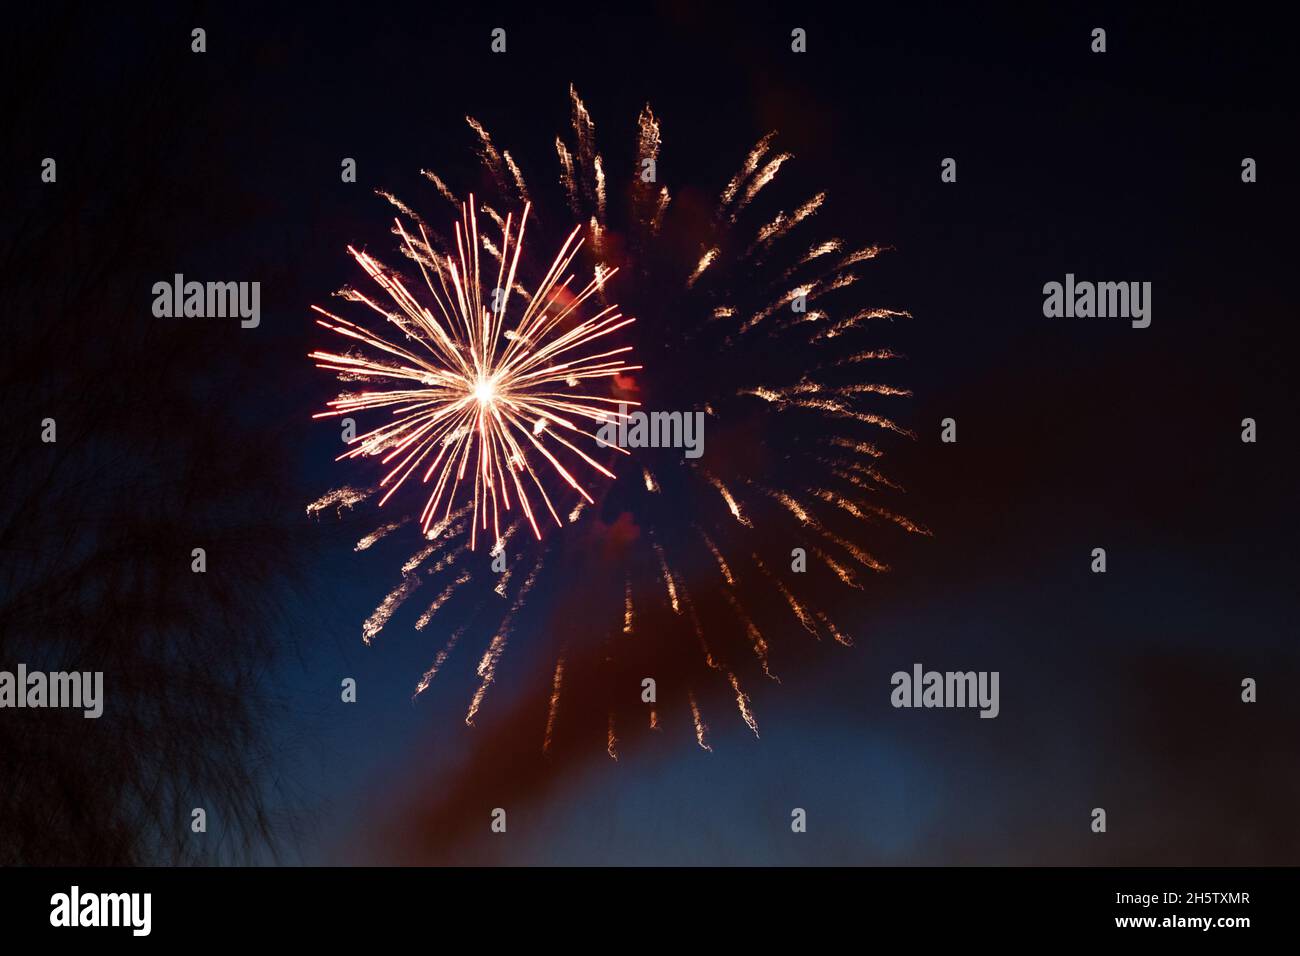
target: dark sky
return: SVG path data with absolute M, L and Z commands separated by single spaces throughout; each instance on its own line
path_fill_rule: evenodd
M 95 166 L 97 190 L 168 197 L 163 245 L 125 267 L 140 285 L 139 326 L 153 330 L 147 288 L 174 273 L 262 281 L 262 327 L 215 338 L 194 375 L 216 385 L 204 414 L 273 437 L 289 459 L 274 493 L 286 517 L 335 484 L 367 480 L 337 463 L 336 427 L 311 422 L 332 384 L 304 358 L 322 342 L 307 309 L 356 276 L 347 243 L 390 251 L 389 208 L 372 190 L 418 196 L 418 170 L 467 168 L 470 113 L 542 174 L 575 83 L 606 140 L 629 140 L 636 113 L 648 100 L 663 123 L 666 153 L 696 188 L 719 189 L 758 136 L 778 128 L 805 185 L 829 191 L 826 230 L 895 247 L 869 271 L 872 299 L 914 315 L 889 331 L 914 397 L 900 416 L 919 436 L 890 450 L 912 514 L 935 534 L 895 544 L 888 579 L 846 612 L 857 646 L 820 645 L 779 684 L 756 690 L 761 739 L 713 700 L 712 753 L 701 752 L 683 723 L 608 760 L 602 748 L 575 750 L 543 772 L 502 769 L 523 735 L 540 736 L 508 703 L 469 730 L 463 701 L 476 684 L 469 663 L 412 705 L 411 685 L 442 643 L 403 620 L 374 648 L 361 645 L 360 623 L 392 584 L 403 546 L 358 556 L 350 545 L 375 515 L 307 526 L 297 584 L 268 583 L 282 611 L 275 662 L 264 674 L 276 799 L 306 818 L 287 855 L 311 862 L 1262 864 L 1300 856 L 1297 681 L 1294 335 L 1295 85 L 1286 32 L 1256 11 L 1129 10 L 1128 5 L 972 10 L 709 13 L 699 4 L 652 5 L 636 17 L 424 6 L 405 10 L 354 5 L 279 13 L 261 6 L 127 13 L 58 9 L 7 33 L 22 48 L 4 97 L 21 107 L 5 153 L 25 213 L 40 215 L 40 158 L 58 156 L 60 191 Z M 1002 715 L 891 709 L 888 675 L 912 666 L 1000 671 Z M 1043 317 L 1041 286 L 1065 277 L 1152 282 L 1153 324 Z M 89 190 L 81 229 L 113 234 Z M 511 807 L 509 838 L 488 834 L 488 812 Z M 359 703 L 339 704 L 337 685 L 347 675 L 359 680 Z M 513 640 L 550 651 L 542 622 Z M 509 53 L 490 56 L 488 31 L 507 27 Z M 510 666 L 548 668 L 546 653 L 522 651 Z M 454 838 L 430 839 L 429 815 L 461 830 Z M 790 834 L 790 807 L 808 809 L 808 834 Z M 788 51 L 793 26 L 808 29 L 808 54 Z M 359 183 L 339 182 L 343 156 L 358 159 Z M 1107 808 L 1108 833 L 1089 833 L 1091 808 Z M 958 443 L 939 443 L 939 420 L 957 419 Z M 1093 547 L 1107 548 L 1108 573 L 1088 572 Z M 1259 703 L 1239 701 L 1241 678 L 1258 680 Z M 206 28 L 208 52 L 189 53 L 189 30 Z M 958 182 L 940 183 L 939 161 L 957 158 Z M 1089 53 L 1090 30 L 1107 29 L 1107 53 Z M 1239 441 L 1245 416 L 1258 419 L 1259 442 Z M 1258 160 L 1258 183 L 1240 182 L 1245 156 Z

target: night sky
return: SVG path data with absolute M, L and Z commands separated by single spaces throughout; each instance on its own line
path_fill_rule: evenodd
M 166 633 L 147 599 L 115 619 L 31 610 L 23 589 L 98 548 L 112 576 L 157 563 L 146 473 L 175 478 L 156 510 L 184 568 L 197 486 L 206 489 L 205 528 L 231 530 L 208 559 L 232 590 L 216 612 L 237 641 L 192 650 L 180 636 L 133 679 L 141 703 L 169 681 L 170 660 L 244 654 L 231 687 L 256 705 L 247 730 L 207 780 L 248 775 L 264 816 L 253 839 L 228 839 L 229 815 L 213 814 L 211 858 L 260 862 L 590 864 L 1292 864 L 1300 860 L 1296 511 L 1294 68 L 1286 32 L 1254 11 L 1135 10 L 1094 4 L 1033 12 L 994 10 L 713 13 L 683 2 L 628 16 L 355 5 L 287 12 L 221 5 L 140 13 L 54 7 L 7 29 L 4 276 L 18 348 L 6 372 L 14 492 L 5 506 L 2 667 L 83 650 L 102 664 L 111 695 L 120 646 L 144 620 Z M 419 541 L 409 525 L 360 555 L 352 544 L 384 518 L 369 501 L 342 519 L 307 519 L 305 505 L 332 487 L 375 481 L 371 464 L 339 461 L 338 426 L 310 419 L 337 389 L 305 356 L 328 343 L 308 310 L 359 277 L 348 243 L 397 260 L 381 189 L 439 211 L 421 168 L 464 182 L 474 172 L 472 114 L 541 181 L 555 173 L 554 135 L 567 130 L 569 84 L 579 90 L 611 155 L 630 150 L 636 114 L 649 101 L 664 127 L 664 182 L 717 192 L 761 135 L 776 128 L 802 190 L 827 190 L 821 231 L 893 247 L 863 272 L 869 302 L 912 313 L 880 333 L 907 360 L 891 373 L 915 394 L 889 408 L 918 438 L 886 441 L 890 474 L 906 488 L 905 511 L 934 535 L 891 535 L 881 547 L 893 569 L 837 605 L 856 646 L 810 642 L 791 618 L 771 638 L 800 645 L 775 682 L 750 686 L 762 737 L 747 730 L 725 691 L 701 696 L 713 752 L 702 751 L 682 713 L 607 757 L 601 725 L 546 761 L 537 754 L 561 620 L 590 582 L 575 566 L 572 589 L 523 619 L 477 726 L 463 722 L 479 650 L 465 650 L 414 704 L 410 692 L 446 635 L 413 629 L 417 600 L 368 648 L 359 628 Z M 154 318 L 150 287 L 174 275 L 261 281 L 261 326 Z M 1001 714 L 891 708 L 889 676 L 918 662 L 931 669 L 999 671 Z M 170 763 L 231 732 L 218 712 L 195 714 L 192 736 L 151 751 L 148 736 L 113 725 L 112 697 L 101 728 L 61 722 L 53 761 L 86 768 L 91 744 Z M 1152 282 L 1152 323 L 1043 317 L 1042 285 L 1065 278 Z M 80 444 L 104 482 L 73 531 L 48 526 L 69 512 L 33 459 Z M 168 818 L 127 817 L 101 861 L 166 858 Z M 29 827 L 35 783 L 0 792 L 6 826 Z M 142 422 L 152 373 L 168 375 L 169 414 Z M 140 427 L 89 421 L 101 393 Z M 25 862 L 79 862 L 75 852 L 31 844 Z M 52 772 L 33 748 L 18 763 L 33 782 Z M 60 419 L 57 447 L 35 442 L 44 415 Z M 509 808 L 508 835 L 488 831 L 492 808 Z M 508 53 L 488 52 L 494 26 L 508 29 Z M 808 30 L 808 53 L 790 52 L 791 28 Z M 45 156 L 58 158 L 57 184 L 39 182 Z M 341 158 L 357 159 L 358 183 L 340 182 Z M 807 809 L 808 833 L 790 832 L 792 807 Z M 958 182 L 940 182 L 942 158 L 957 158 Z M 194 26 L 207 29 L 207 53 L 189 52 Z M 357 679 L 357 703 L 339 701 L 342 678 Z M 1089 831 L 1092 808 L 1107 809 L 1107 833 Z M 1107 52 L 1089 52 L 1092 28 L 1107 29 Z M 1107 573 L 1089 572 L 1094 547 L 1107 549 Z M 1242 158 L 1258 161 L 1258 183 L 1241 182 Z M 1240 701 L 1244 677 L 1258 681 L 1258 703 Z M 1242 418 L 1258 421 L 1258 442 L 1241 442 Z M 957 419 L 957 443 L 939 441 L 945 417 Z M 53 547 L 64 557 L 28 575 Z M 204 438 L 177 443 L 190 420 Z

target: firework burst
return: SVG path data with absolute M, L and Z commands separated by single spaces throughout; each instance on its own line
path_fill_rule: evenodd
M 730 698 L 738 725 L 758 735 L 757 709 L 745 674 L 772 679 L 810 638 L 853 643 L 831 614 L 846 595 L 865 593 L 888 565 L 875 554 L 874 541 L 889 535 L 930 533 L 886 503 L 903 491 L 881 466 L 888 438 L 912 435 L 881 406 L 910 396 L 885 373 L 902 357 L 876 340 L 877 331 L 909 313 L 861 302 L 860 270 L 888 249 L 809 233 L 828 199 L 824 192 L 789 196 L 778 184 L 793 155 L 775 149 L 776 134 L 761 137 L 709 209 L 692 208 L 642 172 L 659 164 L 664 142 L 660 122 L 647 105 L 638 118 L 629 173 L 617 179 L 597 146 L 594 119 L 571 89 L 571 137 L 554 139 L 562 196 L 547 212 L 579 223 L 531 296 L 515 283 L 521 245 L 501 209 L 528 208 L 532 198 L 520 162 L 496 146 L 484 125 L 468 117 L 485 186 L 463 202 L 432 170 L 421 174 L 461 216 L 453 237 L 436 236 L 405 202 L 381 192 L 402 216 L 392 231 L 404 256 L 418 267 L 439 310 L 417 306 L 403 280 L 354 250 L 353 255 L 399 306 L 393 315 L 351 289 L 343 297 L 369 306 L 418 342 L 446 334 L 434 357 L 389 344 L 332 315 L 322 325 L 387 353 L 377 366 L 358 356 L 314 355 L 342 376 L 414 379 L 403 389 L 340 396 L 325 415 L 388 407 L 395 419 L 361 437 L 344 458 L 377 455 L 396 463 L 376 489 L 331 491 L 308 510 L 350 509 L 383 490 L 381 504 L 419 467 L 434 488 L 419 518 L 425 541 L 402 565 L 401 579 L 362 627 L 369 643 L 422 584 L 432 583 L 438 594 L 414 624 L 418 632 L 445 618 L 448 638 L 415 689 L 420 695 L 458 647 L 477 641 L 478 681 L 465 721 L 480 714 L 520 614 L 532 612 L 554 655 L 538 672 L 538 744 L 549 755 L 568 726 L 590 726 L 613 760 L 636 734 L 675 726 L 664 706 L 672 702 L 680 734 L 711 751 L 709 703 Z M 578 440 L 639 401 L 651 406 L 704 412 L 710 451 L 696 461 L 666 449 L 641 449 L 619 470 L 613 449 L 583 453 Z M 461 288 L 478 285 L 480 249 L 495 263 L 499 288 L 512 289 L 529 303 L 510 338 L 504 309 L 487 308 Z M 538 532 L 523 491 L 536 495 L 560 529 L 526 549 L 515 533 L 524 519 Z M 506 572 L 489 573 L 466 560 L 479 532 L 491 527 L 493 556 L 508 556 Z M 577 261 L 580 247 L 592 277 L 571 300 L 546 291 Z M 627 348 L 592 341 L 616 330 L 653 359 L 639 376 L 620 357 Z M 621 270 L 620 291 L 646 321 L 633 327 L 605 299 L 607 280 Z M 543 474 L 576 494 L 566 522 L 560 520 Z M 560 453 L 605 480 L 585 488 L 559 462 Z M 571 394 L 586 376 L 608 380 L 611 396 Z M 476 231 L 475 213 L 490 217 L 503 233 L 500 248 Z M 589 301 L 596 314 L 567 328 L 552 320 Z M 659 699 L 642 697 L 645 675 L 660 677 Z M 569 368 L 558 367 L 557 342 L 574 345 Z M 520 503 L 523 519 L 507 520 L 507 501 Z
M 433 486 L 420 517 L 423 533 L 445 530 L 463 485 L 471 485 L 470 549 L 476 548 L 478 532 L 491 526 L 494 541 L 501 539 L 501 515 L 519 505 L 538 539 L 541 535 L 529 492 L 539 497 L 557 525 L 562 523 L 533 462 L 541 459 L 588 503 L 594 500 L 557 455 L 568 453 L 609 479 L 615 475 L 571 439 L 596 439 L 581 423 L 603 424 L 620 420 L 612 399 L 583 393 L 578 388 L 588 379 L 609 378 L 638 369 L 621 359 L 632 346 L 614 347 L 592 354 L 587 349 L 633 322 L 611 305 L 582 321 L 575 318 L 609 276 L 594 278 L 575 295 L 570 290 L 572 275 L 564 277 L 582 245 L 577 228 L 570 233 L 517 321 L 505 327 L 530 207 L 525 205 L 515 236 L 511 215 L 504 222 L 497 277 L 489 297 L 483 295 L 478 227 L 471 195 L 455 228 L 456 257 L 434 254 L 422 223 L 419 246 L 396 220 L 407 253 L 416 259 L 435 311 L 415 298 L 401 278 L 351 246 L 347 250 L 400 311 L 392 313 L 360 292 L 352 294 L 402 332 L 411 345 L 405 348 L 316 306 L 319 325 L 366 347 L 373 355 L 315 351 L 308 356 L 346 381 L 371 380 L 390 385 L 338 396 L 318 418 L 386 409 L 391 420 L 356 438 L 340 459 L 377 456 L 392 469 L 380 480 L 382 507 L 414 473 Z

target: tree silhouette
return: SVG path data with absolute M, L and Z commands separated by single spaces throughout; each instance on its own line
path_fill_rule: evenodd
M 174 81 L 185 44 L 149 63 L 60 68 L 94 59 L 100 39 L 80 13 L 64 13 L 24 31 L 25 55 L 9 62 L 3 86 L 5 112 L 29 148 L 8 175 L 16 195 L 0 245 L 6 319 L 0 385 L 4 401 L 0 516 L 0 669 L 104 672 L 104 715 L 86 720 L 80 710 L 0 710 L 0 864 L 89 865 L 250 860 L 282 829 L 264 731 L 270 700 L 263 685 L 278 639 L 279 612 L 295 559 L 297 510 L 286 510 L 285 461 L 272 426 L 251 419 L 234 401 L 257 368 L 256 340 L 234 320 L 163 320 L 151 315 L 151 283 L 170 278 L 178 239 L 177 209 L 203 209 L 202 182 L 186 184 L 176 168 L 176 130 L 186 129 L 188 102 Z M 52 152 L 58 163 L 57 183 L 40 183 L 40 159 Z M 206 809 L 208 833 L 191 832 L 191 809 Z M 191 571 L 192 549 L 206 549 L 207 573 Z M 57 442 L 41 442 L 41 422 L 56 422 Z M 121 70 L 110 84 L 94 80 Z

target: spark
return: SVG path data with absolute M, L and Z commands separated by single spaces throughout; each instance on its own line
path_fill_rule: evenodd
M 783 164 L 794 157 L 791 153 L 782 153 L 769 160 L 747 188 L 737 208 L 737 212 L 745 208 L 761 190 L 772 181 Z
M 504 187 L 504 179 L 502 173 L 502 160 L 500 154 L 494 145 L 489 134 L 482 124 L 472 117 L 466 116 L 466 122 L 478 136 L 480 141 L 480 157 L 485 167 L 489 169 L 498 187 Z
M 416 630 L 422 630 L 426 627 L 433 617 L 447 602 L 459 588 L 470 581 L 471 577 L 468 571 L 463 573 L 451 583 L 449 583 L 417 621 L 415 626 Z
M 509 613 L 502 621 L 478 665 L 477 673 L 481 680 L 480 686 L 475 692 L 465 719 L 466 726 L 472 726 L 490 687 L 494 683 L 497 665 L 505 650 L 509 634 L 513 626 L 514 616 L 523 604 L 535 581 L 542 564 L 540 558 L 534 565 L 532 570 L 519 591 Z
M 769 489 L 763 489 L 783 505 L 804 525 L 816 524 L 813 518 L 799 502 L 786 492 Z
M 707 742 L 706 737 L 709 727 L 704 723 L 694 692 L 688 692 L 689 703 L 693 718 L 697 743 L 703 750 L 711 752 L 712 748 Z
M 605 219 L 606 207 L 606 186 L 602 158 L 598 155 L 594 159 L 595 183 L 597 202 L 597 220 L 603 223 Z
M 391 193 L 383 190 L 375 190 L 376 194 L 388 201 L 391 205 L 416 223 L 421 223 L 422 221 L 416 212 Z
M 864 490 L 877 490 L 871 483 L 877 486 L 884 486 L 901 492 L 903 487 L 883 474 L 875 467 L 859 462 L 854 461 L 848 463 L 848 471 L 838 467 L 832 468 L 832 474 L 845 480 L 857 487 Z
M 807 610 L 798 600 L 781 579 L 770 571 L 756 553 L 752 558 L 756 566 L 775 585 L 802 626 L 815 638 L 821 640 L 812 617 Z
M 857 440 L 848 439 L 841 436 L 833 436 L 830 440 L 831 444 L 852 451 L 856 454 L 867 455 L 874 458 L 879 458 L 884 454 L 876 446 L 868 442 Z
M 508 168 L 512 176 L 516 189 L 519 195 L 525 202 L 529 201 L 528 192 L 521 171 L 512 157 L 509 151 L 503 151 L 503 157 Z
M 430 540 L 437 540 L 450 530 L 453 534 L 461 532 L 461 520 L 469 514 L 469 506 L 466 506 L 442 519 L 425 532 L 425 537 Z
M 854 543 L 842 537 L 824 529 L 820 529 L 823 536 L 843 549 L 851 555 L 862 565 L 874 571 L 883 573 L 889 571 L 889 566 L 879 561 L 867 551 Z
M 661 144 L 661 127 L 648 102 L 638 117 L 638 149 L 637 154 L 639 162 L 644 166 L 646 159 L 657 160 Z
M 434 574 L 440 573 L 450 567 L 459 558 L 466 552 L 467 548 L 464 544 L 446 553 L 436 562 L 432 570 Z
M 402 526 L 408 521 L 409 517 L 401 520 L 387 523 L 361 538 L 354 547 L 354 551 L 359 552 L 364 551 L 373 546 L 376 542 Z
M 852 588 L 861 590 L 862 586 L 853 573 L 820 549 L 814 547 L 815 552 L 832 572 L 836 575 L 841 582 Z
M 882 507 L 868 505 L 868 510 L 885 519 L 898 525 L 910 533 L 926 536 L 932 536 L 932 531 L 916 523 L 904 516 Z
M 759 230 L 755 242 L 750 248 L 751 253 L 759 246 L 771 246 L 777 239 L 786 235 L 798 224 L 817 212 L 826 200 L 826 193 L 822 192 L 816 195 L 803 204 L 788 216 L 784 212 L 780 213 L 769 223 Z
M 835 505 L 854 517 L 860 519 L 866 519 L 866 513 L 852 501 L 828 489 L 817 489 L 814 493 L 816 497 L 829 503 Z
M 557 136 L 555 143 L 557 152 L 561 165 L 561 181 L 565 188 L 571 210 L 577 214 L 579 206 L 575 176 L 573 156 L 568 150 L 561 138 Z
M 712 483 L 722 496 L 727 505 L 729 511 L 736 520 L 747 527 L 752 527 L 752 523 L 742 514 L 738 503 L 731 493 L 722 482 L 715 477 L 708 475 L 708 480 Z
M 655 211 L 651 218 L 650 227 L 651 234 L 658 234 L 661 228 L 664 216 L 671 200 L 670 194 L 666 185 L 661 188 Z
M 418 585 L 419 581 L 416 576 L 405 576 L 400 585 L 388 594 L 363 625 L 363 642 L 370 645 L 373 640 L 380 632 L 396 610 L 406 599 Z
M 336 514 L 340 514 L 345 509 L 350 510 L 367 498 L 374 491 L 362 491 L 348 486 L 344 486 L 330 491 L 308 504 L 306 511 L 309 516 L 316 517 L 326 508 L 333 506 L 336 510 Z
M 787 280 L 801 267 L 806 265 L 817 259 L 842 250 L 844 244 L 838 238 L 818 243 L 812 246 L 809 251 L 784 273 L 783 278 Z
M 701 535 L 707 546 L 717 563 L 724 579 L 728 585 L 735 586 L 735 580 L 729 566 L 720 550 L 709 535 L 701 529 L 696 529 L 700 531 Z
M 833 363 L 836 366 L 840 366 L 868 361 L 897 359 L 903 356 L 889 349 L 880 349 L 878 350 L 866 350 L 855 353 Z
M 713 247 L 704 253 L 694 271 L 688 279 L 687 284 L 688 288 L 692 287 L 708 267 L 717 259 L 719 252 L 718 247 Z
M 580 156 L 589 163 L 594 155 L 594 142 L 595 128 L 593 119 L 578 94 L 575 86 L 571 83 L 569 92 L 572 111 L 572 125 L 578 140 Z
M 625 635 L 629 635 L 633 632 L 634 616 L 634 609 L 632 593 L 632 588 L 630 578 L 625 581 L 625 604 L 624 609 L 623 632 Z
M 481 683 L 474 695 L 465 719 L 465 724 L 472 727 L 488 689 L 495 679 L 496 666 L 506 646 L 506 635 L 503 628 L 496 633 L 478 665 L 476 672 L 481 679 Z
M 413 695 L 413 700 L 426 690 L 435 676 L 454 648 L 465 631 L 465 627 L 461 627 L 453 633 L 444 647 L 438 654 L 434 662 L 424 674 Z
M 911 318 L 910 313 L 891 309 L 874 308 L 862 310 L 826 329 L 820 332 L 813 338 L 814 342 L 839 336 L 852 329 L 862 322 L 882 319 Z M 873 358 L 891 358 L 896 356 L 887 349 L 880 352 L 860 354 Z
M 862 394 L 874 394 L 893 397 L 910 397 L 912 393 L 908 390 L 881 383 L 857 383 L 844 386 L 829 387 L 815 382 L 805 381 L 798 384 L 782 388 L 759 387 L 741 390 L 739 394 L 756 396 L 770 402 L 780 403 L 790 401 L 792 396 L 812 394 L 831 394 L 841 397 L 846 397 Z
M 504 598 L 507 596 L 507 590 L 510 579 L 513 573 L 513 566 L 511 566 L 505 571 L 500 574 L 500 578 L 493 590 L 499 597 Z
M 829 280 L 802 284 L 788 290 L 749 319 L 739 330 L 743 333 L 748 332 L 757 325 L 774 314 L 790 306 L 799 299 L 809 302 L 853 285 L 858 279 L 854 273 L 844 273 Z M 795 321 L 815 321 L 819 313 L 815 313 L 811 316 L 806 316 Z
M 714 656 L 705 637 L 704 632 L 692 603 L 687 603 L 687 609 L 689 618 L 703 655 L 706 666 L 715 670 L 721 670 L 722 666 Z
M 433 172 L 428 170 L 421 170 L 421 174 L 431 181 L 439 193 L 449 202 L 454 206 L 459 207 L 462 203 L 452 192 L 440 177 Z
M 737 676 L 733 672 L 728 672 L 728 677 L 736 696 L 737 705 L 743 719 L 755 736 L 759 737 L 757 722 L 749 706 L 750 698 L 741 689 Z
M 549 753 L 552 744 L 553 734 L 559 707 L 564 671 L 565 659 L 562 653 L 557 660 L 552 683 L 552 691 L 549 701 L 548 714 L 543 743 L 543 753 Z
M 871 245 L 855 251 L 837 264 L 836 268 L 840 269 L 877 258 L 886 248 L 876 245 Z
M 681 610 L 676 584 L 662 548 L 659 544 L 655 542 L 654 549 L 658 558 L 670 604 L 674 612 L 680 614 Z
M 844 646 L 849 647 L 853 646 L 852 639 L 844 635 L 824 613 L 818 612 L 817 616 L 819 621 L 826 627 L 836 641 Z
M 739 188 L 757 168 L 758 164 L 766 153 L 776 134 L 774 131 L 765 135 L 755 146 L 748 155 L 741 168 L 728 184 L 721 196 L 720 208 L 724 208 L 732 202 Z
M 437 545 L 430 545 L 411 555 L 402 566 L 401 570 L 403 574 L 408 574 L 414 571 L 438 550 Z

